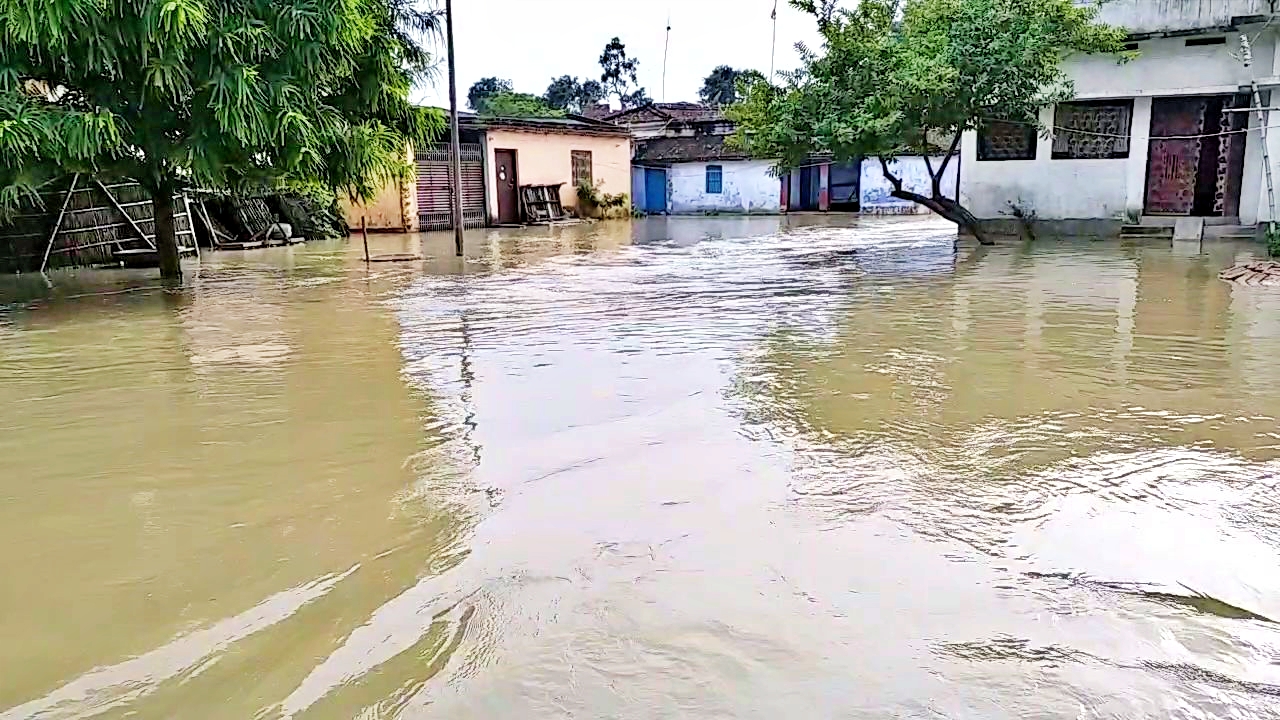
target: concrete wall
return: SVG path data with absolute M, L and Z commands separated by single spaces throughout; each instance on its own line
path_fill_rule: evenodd
M 1052 137 L 1038 137 L 1036 159 L 1024 161 L 978 161 L 976 132 L 966 133 L 962 141 L 961 201 L 981 219 L 1007 217 L 1014 203 L 1046 220 L 1102 219 L 1117 220 L 1144 212 L 1152 98 L 1188 95 L 1214 95 L 1234 93 L 1256 76 L 1265 88 L 1280 73 L 1274 36 L 1262 35 L 1252 43 L 1253 65 L 1248 69 L 1232 53 L 1239 54 L 1239 33 L 1227 35 L 1227 44 L 1186 47 L 1186 38 L 1168 38 L 1139 42 L 1140 57 L 1123 65 L 1108 57 L 1079 57 L 1068 60 L 1067 69 L 1074 81 L 1077 97 L 1083 99 L 1134 98 L 1129 157 L 1121 159 L 1052 160 Z M 1257 118 L 1251 114 L 1245 149 L 1245 167 L 1240 200 L 1240 221 L 1246 225 L 1267 219 L 1269 214 L 1261 164 L 1261 147 Z M 1270 132 L 1272 165 L 1280 161 L 1280 131 Z M 1039 119 L 1042 126 L 1052 127 L 1054 108 L 1044 108 Z M 1241 29 L 1253 39 L 1261 26 Z M 1267 124 L 1280 124 L 1280 111 Z M 1178 0 L 1170 0 L 1166 5 L 1188 5 Z
M 1122 27 L 1134 33 L 1157 32 L 1222 27 L 1230 24 L 1232 18 L 1263 15 L 1273 12 L 1269 0 L 1110 0 L 1101 5 L 1098 19 L 1103 22 Z
M 416 231 L 418 222 L 417 213 L 417 200 L 412 179 L 405 182 L 392 181 L 385 185 L 369 203 L 354 203 L 344 196 L 339 196 L 339 205 L 343 211 L 350 228 L 354 231 L 360 227 L 362 217 L 366 220 L 367 228 L 374 231 Z
M 613 194 L 622 193 L 631 195 L 631 162 L 632 146 L 630 137 L 599 136 L 502 129 L 494 129 L 487 132 L 486 183 L 488 190 L 489 216 L 495 222 L 497 218 L 497 185 L 494 154 L 498 150 L 515 150 L 519 185 L 531 185 L 563 183 L 561 190 L 561 201 L 566 208 L 577 208 L 578 202 L 576 188 L 573 182 L 571 152 L 576 150 L 592 152 L 593 180 L 602 192 Z
M 776 213 L 780 211 L 780 180 L 771 173 L 773 166 L 772 161 L 744 161 L 696 162 L 675 164 L 669 169 L 668 179 L 671 193 L 669 210 L 673 213 L 733 212 Z M 719 165 L 722 169 L 722 193 L 709 195 L 706 190 L 706 170 L 708 165 Z
M 348 198 L 340 196 L 338 202 L 347 220 L 348 226 L 354 231 L 360 227 L 361 217 L 365 218 L 368 229 L 383 231 L 418 231 L 418 205 L 415 181 L 412 176 L 404 181 L 393 180 L 384 185 L 372 201 L 365 203 L 353 203 Z M 415 156 L 412 148 L 406 148 L 406 160 L 411 168 L 415 166 Z
M 914 203 L 891 196 L 893 187 L 884 176 L 879 160 L 874 157 L 862 160 L 860 182 L 860 208 L 862 212 L 875 213 L 927 213 L 927 209 Z M 928 195 L 932 192 L 931 177 L 923 157 L 899 157 L 890 163 L 891 172 L 903 180 L 903 189 Z M 943 193 L 948 197 L 955 197 L 960 160 L 954 157 L 948 165 L 942 184 Z M 935 169 L 941 165 L 942 157 L 931 157 Z

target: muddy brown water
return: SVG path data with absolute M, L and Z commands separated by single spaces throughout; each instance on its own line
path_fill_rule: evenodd
M 659 219 L 576 228 L 474 233 L 466 262 L 449 257 L 447 237 L 375 237 L 374 252 L 423 252 L 425 261 L 365 267 L 345 242 L 212 257 L 179 296 L 155 292 L 148 273 L 87 271 L 3 280 L 0 326 L 0 719 L 37 718 L 1271 718 L 1280 698 L 1280 292 L 1219 282 L 1216 273 L 1259 248 L 1223 243 L 1198 256 L 1118 243 L 1063 242 L 954 251 L 946 228 L 925 221 Z

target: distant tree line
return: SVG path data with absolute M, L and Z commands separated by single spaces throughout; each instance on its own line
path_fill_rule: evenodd
M 516 91 L 511 80 L 494 77 L 483 78 L 470 87 L 467 98 L 470 109 L 484 116 L 507 117 L 559 117 L 568 114 L 583 114 L 596 105 L 614 99 L 623 110 L 639 107 L 653 102 L 638 81 L 639 59 L 628 56 L 624 42 L 615 36 L 605 47 L 599 59 L 601 73 L 598 80 L 565 75 L 553 79 L 541 96 Z M 754 70 L 736 70 L 728 66 L 721 66 L 714 69 L 704 82 L 698 96 L 703 103 L 715 105 L 730 105 L 737 101 L 739 83 L 765 79 L 762 74 Z

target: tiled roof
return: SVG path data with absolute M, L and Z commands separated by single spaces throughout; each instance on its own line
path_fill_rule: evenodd
M 719 107 L 687 102 L 678 102 L 674 103 L 655 103 L 612 113 L 602 118 L 623 125 L 656 120 L 673 120 L 683 122 L 715 122 L 724 120 L 723 112 Z
M 731 148 L 726 145 L 726 135 L 698 135 L 687 137 L 662 137 L 636 141 L 633 162 L 642 165 L 647 163 L 658 164 L 715 160 L 730 160 L 749 159 L 748 154 L 735 148 Z

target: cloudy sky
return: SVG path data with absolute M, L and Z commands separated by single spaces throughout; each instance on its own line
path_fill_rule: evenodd
M 630 55 L 640 60 L 639 81 L 655 100 L 663 101 L 662 78 L 663 52 L 668 12 L 672 27 L 666 79 L 665 101 L 695 101 L 703 79 L 716 65 L 727 64 L 739 69 L 769 70 L 773 0 L 650 0 L 643 2 L 616 0 L 454 0 L 459 99 L 464 110 L 466 89 L 481 77 L 494 76 L 511 80 L 518 91 L 542 94 L 552 78 L 567 74 L 597 80 L 601 71 L 597 61 L 604 47 L 615 36 L 621 37 Z M 785 0 L 778 0 L 777 69 L 792 69 L 799 64 L 794 45 L 799 40 L 816 46 L 817 34 L 811 18 L 792 9 Z M 442 62 L 440 75 L 433 87 L 420 87 L 415 100 L 447 107 L 447 76 Z

